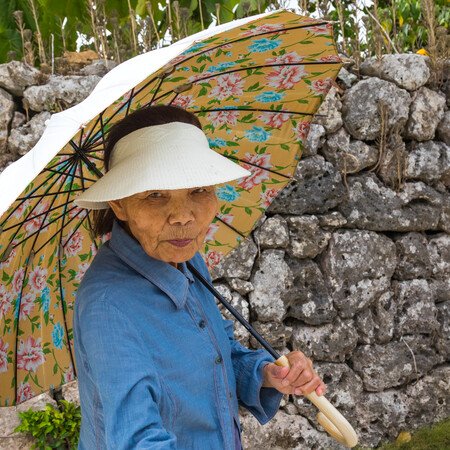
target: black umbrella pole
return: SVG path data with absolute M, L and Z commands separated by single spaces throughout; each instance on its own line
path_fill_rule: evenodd
M 279 360 L 280 356 L 262 337 L 242 316 L 202 275 L 191 263 L 187 262 L 187 265 L 189 269 L 210 292 L 222 303 L 239 322 L 243 325 L 264 348 L 273 356 L 275 360 Z

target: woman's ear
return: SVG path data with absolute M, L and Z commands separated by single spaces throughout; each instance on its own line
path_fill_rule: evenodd
M 108 201 L 108 203 L 110 207 L 114 213 L 117 218 L 118 219 L 122 221 L 126 222 L 128 219 L 125 208 L 124 207 L 123 200 L 125 199 L 120 199 L 118 200 Z

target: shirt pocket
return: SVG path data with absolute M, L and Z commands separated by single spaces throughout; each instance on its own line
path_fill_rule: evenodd
M 159 406 L 160 414 L 165 428 L 170 430 L 174 430 L 176 420 L 178 411 L 176 398 L 169 386 L 165 382 L 161 377 L 159 377 L 161 385 L 162 392 L 161 399 L 161 403 Z

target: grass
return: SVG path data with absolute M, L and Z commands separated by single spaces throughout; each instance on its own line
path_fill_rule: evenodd
M 408 442 L 395 442 L 382 445 L 376 449 L 385 450 L 446 450 L 450 449 L 450 417 L 436 424 L 432 427 L 428 427 L 420 429 L 412 433 L 412 439 Z M 366 450 L 367 448 L 357 446 L 354 450 Z

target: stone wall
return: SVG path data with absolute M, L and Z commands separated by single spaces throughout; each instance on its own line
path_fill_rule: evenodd
M 439 90 L 428 85 L 431 74 L 426 57 L 419 55 L 387 55 L 381 65 L 370 57 L 360 66 L 360 80 L 349 67 L 343 70 L 315 119 L 294 180 L 273 203 L 248 240 L 235 250 L 212 274 L 216 286 L 222 293 L 281 354 L 296 349 L 308 355 L 327 385 L 327 397 L 348 419 L 356 429 L 361 444 L 372 447 L 394 438 L 404 429 L 411 430 L 450 416 L 450 368 L 449 362 L 450 296 L 450 79 Z M 45 78 L 41 73 L 16 62 L 0 66 L 0 164 L 4 166 L 29 150 L 37 140 L 50 113 L 60 104 L 71 106 L 84 98 L 96 84 L 104 69 L 99 61 L 83 76 Z M 262 428 L 252 416 L 242 411 L 243 440 L 245 449 L 287 449 L 342 448 L 322 431 L 315 418 L 316 408 L 301 397 L 285 396 L 276 418 Z M 236 336 L 245 346 L 258 347 L 241 325 L 236 324 Z M 9 437 L 7 447 L 1 447 L 12 427 L 0 437 L 0 448 L 13 448 Z

